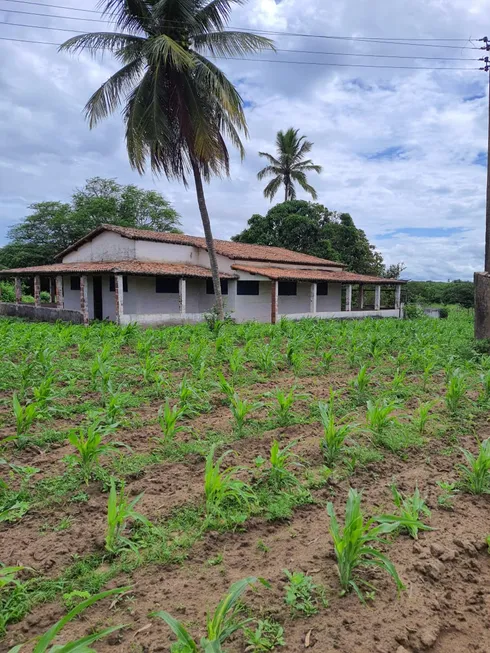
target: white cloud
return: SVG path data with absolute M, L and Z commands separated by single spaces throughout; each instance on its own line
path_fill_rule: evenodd
M 432 66 L 441 70 L 405 70 L 329 67 L 229 61 L 218 62 L 237 85 L 247 103 L 250 138 L 244 163 L 232 155 L 232 179 L 214 180 L 206 191 L 216 237 L 229 237 L 243 229 L 250 215 L 267 211 L 269 204 L 262 196 L 262 186 L 255 177 L 263 162 L 256 153 L 260 150 L 273 151 L 276 130 L 296 126 L 315 143 L 311 158 L 323 166 L 324 172 L 311 178 L 322 202 L 331 209 L 349 212 L 390 263 L 405 260 L 409 277 L 430 278 L 468 277 L 481 266 L 485 196 L 485 167 L 474 163 L 486 148 L 486 74 L 479 72 L 443 70 L 448 66 L 478 67 L 480 62 L 380 59 L 277 53 L 278 59 L 393 65 Z M 109 75 L 114 65 L 109 59 L 99 62 L 86 57 L 72 58 L 48 46 L 0 42 L 0 59 L 10 64 L 0 68 L 0 245 L 8 225 L 24 216 L 29 202 L 65 198 L 89 176 L 105 176 L 160 189 L 182 214 L 186 231 L 202 232 L 193 190 L 147 175 L 141 179 L 130 169 L 126 158 L 119 115 L 90 132 L 83 118 L 83 105 L 95 88 Z M 479 38 L 487 4 L 484 0 L 391 0 L 348 2 L 253 0 L 233 13 L 231 25 L 273 30 L 320 34 L 396 37 Z M 466 42 L 458 49 L 424 48 L 284 36 L 275 37 L 278 48 L 357 53 L 465 57 L 478 58 L 481 53 Z M 68 34 L 11 27 L 2 30 L 0 36 L 62 41 Z M 428 227 L 437 230 L 452 228 L 460 231 L 431 238 L 393 233 L 401 230 Z M 95 25 L 52 18 L 50 25 L 84 29 Z M 42 24 L 44 19 L 32 19 L 31 24 Z

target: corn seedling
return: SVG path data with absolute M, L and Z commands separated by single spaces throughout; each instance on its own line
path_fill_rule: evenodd
M 331 351 L 326 351 L 322 353 L 321 358 L 321 366 L 324 373 L 326 373 L 330 370 L 333 359 L 333 352 Z
M 357 403 L 361 404 L 365 402 L 368 389 L 369 385 L 369 379 L 366 365 L 363 365 L 360 369 L 357 376 L 351 383 L 351 385 L 354 391 Z
M 274 440 L 271 446 L 269 461 L 270 466 L 266 472 L 268 482 L 274 488 L 278 489 L 297 484 L 298 482 L 296 478 L 289 468 L 291 464 L 299 465 L 298 456 L 292 452 L 292 448 L 297 444 L 297 441 L 290 442 L 287 446 L 281 449 L 277 440 Z M 255 461 L 258 466 L 262 466 L 265 462 L 264 458 L 259 458 Z
M 374 434 L 378 436 L 389 426 L 396 422 L 395 418 L 392 414 L 396 407 L 396 403 L 377 400 L 376 402 L 369 400 L 367 403 L 367 410 L 366 419 L 369 430 Z
M 321 423 L 323 427 L 323 434 L 320 444 L 324 459 L 327 465 L 331 465 L 336 462 L 344 449 L 346 444 L 349 440 L 349 436 L 354 430 L 357 425 L 337 424 L 334 411 L 333 395 L 331 395 L 329 403 L 321 402 L 318 405 Z
M 16 433 L 17 441 L 20 445 L 20 438 L 23 438 L 27 436 L 34 421 L 39 415 L 38 406 L 34 403 L 30 403 L 22 406 L 19 401 L 16 393 L 14 393 L 12 403 L 13 401 L 13 407 L 16 424 Z
M 490 369 L 480 374 L 480 377 L 482 385 L 482 399 L 486 400 L 490 399 Z
M 122 594 L 128 591 L 130 587 L 122 587 L 103 592 L 92 596 L 86 600 L 80 603 L 54 625 L 44 634 L 38 638 L 37 642 L 32 649 L 32 653 L 67 653 L 71 652 L 84 653 L 95 653 L 90 645 L 116 631 L 125 627 L 125 625 L 119 625 L 110 627 L 98 632 L 89 635 L 63 645 L 53 643 L 67 623 L 68 623 L 89 607 L 98 601 L 114 595 Z M 8 653 L 19 653 L 24 645 L 20 644 L 10 649 Z
M 243 350 L 239 348 L 235 348 L 229 355 L 228 360 L 230 371 L 233 377 L 235 377 L 243 370 L 245 363 L 245 354 Z
M 178 405 L 174 405 L 171 409 L 168 399 L 165 404 L 160 407 L 158 413 L 158 421 L 163 434 L 163 440 L 157 437 L 157 441 L 161 444 L 166 445 L 175 438 L 176 434 L 186 429 L 184 426 L 177 424 L 183 418 L 185 410 L 180 409 Z
M 277 365 L 278 360 L 278 356 L 276 351 L 271 344 L 267 344 L 260 347 L 254 360 L 260 370 L 268 375 L 272 373 Z
M 164 611 L 155 612 L 152 616 L 162 619 L 170 628 L 177 638 L 176 646 L 172 650 L 187 653 L 224 653 L 222 646 L 234 633 L 240 630 L 252 620 L 249 618 L 243 619 L 240 615 L 242 608 L 240 599 L 249 586 L 259 581 L 268 586 L 264 580 L 253 577 L 249 577 L 235 583 L 231 586 L 227 595 L 220 601 L 213 614 L 207 616 L 206 635 L 198 642 L 194 640 L 183 624 Z
M 327 510 L 330 520 L 330 531 L 333 541 L 342 596 L 353 589 L 363 603 L 364 597 L 358 584 L 366 586 L 371 590 L 375 589 L 371 584 L 357 576 L 357 570 L 362 567 L 369 566 L 376 566 L 386 571 L 395 582 L 398 590 L 403 590 L 404 586 L 392 562 L 373 545 L 378 542 L 385 543 L 386 541 L 382 536 L 397 530 L 402 526 L 424 526 L 418 522 L 397 517 L 393 522 L 376 523 L 380 520 L 376 516 L 366 520 L 361 510 L 360 502 L 361 498 L 359 493 L 351 488 L 349 492 L 346 507 L 344 528 L 340 529 L 335 513 L 334 506 L 330 501 L 327 505 Z
M 418 406 L 417 410 L 412 419 L 414 425 L 418 432 L 420 436 L 424 435 L 428 423 L 430 419 L 434 417 L 430 412 L 434 405 L 435 405 L 435 401 L 431 401 L 422 403 Z
M 151 523 L 142 515 L 134 510 L 135 505 L 139 502 L 143 495 L 143 492 L 130 502 L 125 495 L 123 483 L 118 493 L 114 478 L 111 476 L 110 485 L 110 490 L 108 503 L 107 522 L 105 545 L 106 550 L 115 555 L 125 549 L 130 549 L 136 553 L 138 549 L 134 543 L 124 535 L 128 520 L 138 521 L 151 528 Z
M 447 385 L 445 399 L 448 410 L 453 414 L 457 413 L 457 412 L 460 407 L 466 392 L 467 387 L 465 379 L 458 368 L 450 374 Z
M 478 455 L 474 456 L 469 450 L 461 449 L 467 464 L 460 464 L 458 467 L 462 476 L 461 487 L 472 494 L 480 494 L 490 492 L 490 439 L 487 439 L 480 443 L 479 448 Z
M 399 394 L 403 389 L 406 382 L 406 371 L 397 368 L 395 375 L 391 383 L 391 389 L 394 394 Z
M 222 393 L 223 393 L 225 397 L 227 402 L 231 402 L 235 392 L 233 385 L 229 382 L 219 370 L 217 374 L 218 380 L 218 384 Z
M 33 389 L 34 402 L 38 407 L 40 412 L 46 411 L 48 408 L 59 395 L 55 390 L 53 386 L 55 380 L 53 376 L 46 376 L 38 387 Z
M 262 404 L 258 402 L 251 402 L 246 399 L 241 399 L 236 392 L 234 393 L 230 400 L 230 409 L 235 421 L 235 428 L 238 438 L 242 436 L 247 416 L 262 407 Z
M 430 361 L 430 362 L 426 364 L 423 370 L 422 383 L 422 388 L 424 392 L 428 389 L 427 388 L 428 384 L 431 379 L 433 371 L 435 366 L 434 362 Z
M 153 382 L 158 371 L 161 367 L 161 358 L 158 356 L 152 356 L 148 354 L 145 359 L 142 370 L 144 382 L 148 384 Z
M 8 585 L 18 585 L 21 583 L 17 578 L 17 574 L 25 568 L 21 566 L 14 566 L 8 567 L 0 565 L 0 590 L 4 587 Z
M 432 530 L 429 526 L 424 525 L 420 526 L 421 522 L 421 515 L 430 518 L 431 513 L 424 500 L 421 496 L 418 487 L 416 487 L 413 495 L 409 495 L 403 496 L 398 490 L 394 484 L 390 486 L 395 506 L 400 510 L 400 516 L 406 524 L 402 528 L 407 530 L 410 536 L 414 539 L 418 539 L 418 534 L 419 530 Z M 399 519 L 397 516 L 389 516 L 385 518 L 387 522 Z M 382 515 L 379 519 L 381 524 L 384 520 Z
M 301 572 L 290 572 L 284 569 L 284 573 L 287 579 L 285 602 L 290 608 L 293 615 L 297 615 L 302 614 L 306 616 L 310 616 L 317 614 L 321 605 L 326 607 L 327 603 L 325 599 L 324 589 L 314 583 L 313 578 Z
M 276 647 L 285 646 L 284 631 L 283 627 L 277 622 L 270 619 L 260 620 L 255 621 L 255 628 L 249 628 L 245 627 L 243 630 L 247 645 L 245 650 L 251 653 L 261 653 L 274 650 Z
M 68 435 L 68 439 L 78 452 L 70 457 L 76 465 L 80 467 L 84 481 L 88 485 L 94 470 L 98 465 L 100 456 L 107 454 L 116 450 L 118 446 L 126 446 L 121 443 L 115 442 L 103 443 L 103 437 L 109 431 L 101 427 L 99 423 L 95 422 L 86 429 L 82 427 L 70 431 Z
M 291 388 L 288 393 L 281 389 L 276 390 L 276 392 L 268 395 L 274 397 L 278 403 L 273 407 L 277 418 L 278 426 L 284 427 L 291 423 L 292 419 L 292 407 L 295 401 L 296 400 L 305 399 L 306 395 L 295 395 L 295 388 Z
M 241 504 L 248 505 L 255 500 L 255 495 L 250 486 L 236 477 L 236 473 L 243 469 L 237 466 L 231 466 L 222 470 L 220 468 L 225 458 L 233 452 L 228 451 L 223 454 L 215 461 L 214 457 L 216 445 L 212 445 L 206 459 L 204 485 L 206 508 L 207 515 L 218 514 L 230 503 Z

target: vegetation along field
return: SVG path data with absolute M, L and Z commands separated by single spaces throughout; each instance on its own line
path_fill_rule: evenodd
M 0 320 L 0 651 L 50 651 L 55 644 L 65 644 L 59 651 L 187 652 L 300 651 L 359 653 L 489 651 L 490 525 L 490 356 L 474 350 L 471 313 L 453 308 L 446 319 L 287 322 L 272 325 L 219 323 L 148 330 L 102 323 L 87 327 Z

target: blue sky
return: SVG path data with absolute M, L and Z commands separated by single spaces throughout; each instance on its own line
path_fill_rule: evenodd
M 220 60 L 219 65 L 236 84 L 244 100 L 250 134 L 243 163 L 233 153 L 230 179 L 214 180 L 206 190 L 215 237 L 228 238 L 242 230 L 253 213 L 265 213 L 271 205 L 262 196 L 263 185 L 255 176 L 263 163 L 257 151 L 273 151 L 276 131 L 294 126 L 314 142 L 312 158 L 324 168 L 322 174 L 310 177 L 321 202 L 332 210 L 351 213 L 356 224 L 364 230 L 389 263 L 405 261 L 407 277 L 419 279 L 469 278 L 482 265 L 486 173 L 487 79 L 476 60 L 481 54 L 469 40 L 443 48 L 331 40 L 284 35 L 274 36 L 277 48 L 342 53 L 337 55 L 288 53 L 266 56 L 288 61 L 425 66 L 436 70 L 404 70 Z M 128 166 L 119 114 L 90 132 L 83 116 L 83 105 L 91 94 L 116 68 L 110 57 L 102 60 L 58 54 L 55 47 L 0 40 L 0 60 L 10 64 L 0 67 L 0 246 L 6 242 L 7 227 L 25 216 L 31 202 L 65 199 L 90 176 L 116 177 L 121 183 L 135 183 L 161 191 L 182 214 L 184 230 L 193 234 L 203 233 L 193 190 L 148 174 L 141 178 Z M 488 0 L 357 0 L 311 0 L 301 3 L 297 0 L 252 0 L 233 11 L 231 24 L 241 27 L 308 34 L 397 38 L 481 38 L 488 11 Z M 13 22 L 67 29 L 94 29 L 97 25 L 53 17 L 19 16 L 4 10 L 19 8 L 3 0 L 0 15 L 0 37 L 61 42 L 70 33 L 12 26 Z M 427 57 L 439 56 L 472 61 L 433 61 L 425 59 L 381 59 L 364 56 L 381 54 Z M 67 10 L 52 9 L 52 14 L 81 15 Z M 75 0 L 64 0 L 63 5 L 79 7 Z M 95 7 L 96 0 L 87 0 L 82 7 Z M 465 67 L 471 70 L 448 70 L 452 67 Z

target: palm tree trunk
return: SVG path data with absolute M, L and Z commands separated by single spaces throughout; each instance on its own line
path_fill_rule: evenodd
M 194 177 L 198 204 L 201 216 L 210 263 L 215 297 L 215 304 L 219 319 L 224 321 L 224 312 L 218 266 L 209 216 L 206 204 L 203 187 L 201 173 L 198 165 L 194 160 L 191 161 Z

